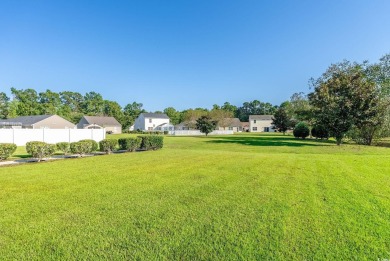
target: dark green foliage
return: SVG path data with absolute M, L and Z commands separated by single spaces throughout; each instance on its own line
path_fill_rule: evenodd
M 15 144 L 9 143 L 0 143 L 0 161 L 8 158 L 16 151 L 17 147 Z
M 140 139 L 141 137 L 141 149 L 148 150 L 154 150 L 161 149 L 163 146 L 163 141 L 164 137 L 163 136 L 155 135 L 147 135 L 145 136 L 139 136 Z
M 294 137 L 299 138 L 305 139 L 305 138 L 309 136 L 310 132 L 309 127 L 303 122 L 301 122 L 297 124 L 294 129 L 293 132 Z
M 68 142 L 60 142 L 56 144 L 56 146 L 57 150 L 61 151 L 65 154 L 63 155 L 67 155 L 70 151 L 70 143 Z
M 43 158 L 44 158 L 48 157 L 52 155 L 53 155 L 56 150 L 56 145 L 38 141 L 32 141 L 26 143 L 26 150 L 32 157 L 37 159 L 39 163 Z
M 119 146 L 121 150 L 124 150 L 134 152 L 135 150 L 140 148 L 141 146 L 142 139 L 139 137 L 135 138 L 122 138 L 118 140 Z
M 272 123 L 279 132 L 283 132 L 284 135 L 289 128 L 291 123 L 290 118 L 287 113 L 285 109 L 282 107 L 281 107 L 275 112 Z
M 215 129 L 217 125 L 217 121 L 213 120 L 211 117 L 207 116 L 202 116 L 196 120 L 196 128 L 201 132 L 206 134 L 206 136 Z
M 328 139 L 329 137 L 329 131 L 323 126 L 319 125 L 315 125 L 312 129 L 311 132 L 312 136 L 316 138 L 323 139 Z
M 105 152 L 108 154 L 109 154 L 115 150 L 116 150 L 118 144 L 118 140 L 116 139 L 105 139 L 99 142 L 100 147 L 100 151 Z
M 94 151 L 98 151 L 99 147 L 98 143 L 95 141 L 91 139 L 87 139 L 83 140 L 79 140 L 83 142 L 85 141 L 86 142 L 90 142 L 91 144 L 92 152 Z
M 10 98 L 4 92 L 0 92 L 0 119 L 4 119 L 8 118 L 9 112 Z
M 317 80 L 313 81 L 314 92 L 308 95 L 310 102 L 313 107 L 316 122 L 327 128 L 332 136 L 336 138 L 337 144 L 340 145 L 346 133 L 354 126 L 360 127 L 368 124 L 369 125 L 377 126 L 380 122 L 378 115 L 379 94 L 374 82 L 368 79 L 363 65 L 346 61 L 344 62 L 330 66 L 326 72 Z
M 74 142 L 70 143 L 70 149 L 73 154 L 78 154 L 81 156 L 92 152 L 92 143 L 88 141 L 81 141 L 77 142 Z

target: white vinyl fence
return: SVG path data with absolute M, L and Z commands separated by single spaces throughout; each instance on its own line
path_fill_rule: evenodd
M 175 130 L 169 132 L 170 135 L 181 136 L 193 136 L 206 135 L 198 130 Z M 208 134 L 209 135 L 232 135 L 234 131 L 230 130 L 214 130 L 214 131 Z
M 94 140 L 98 142 L 105 139 L 106 132 L 105 129 L 0 129 L 0 143 L 13 143 L 19 146 L 24 146 L 27 142 L 32 141 L 42 141 L 48 143 L 54 144 L 60 142 L 73 142 L 85 139 L 90 139 Z

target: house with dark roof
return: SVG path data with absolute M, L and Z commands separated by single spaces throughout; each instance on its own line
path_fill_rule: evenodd
M 273 125 L 272 124 L 273 119 L 273 115 L 250 115 L 249 118 L 249 131 L 252 132 L 274 132 L 275 130 Z
M 72 123 L 57 115 L 34 115 L 32 116 L 22 116 L 10 119 L 0 120 L 0 128 L 8 128 L 39 129 L 74 129 L 76 125 Z
M 80 120 L 76 127 L 79 129 L 100 129 L 105 128 L 106 132 L 116 134 L 118 134 L 122 133 L 122 126 L 114 117 L 98 116 L 83 116 Z
M 242 132 L 242 126 L 241 121 L 237 118 L 224 118 L 218 122 L 218 129 L 221 130 L 231 130 L 234 132 Z
M 174 126 L 170 124 L 170 119 L 166 114 L 160 113 L 141 113 L 136 119 L 134 125 L 134 129 L 136 130 L 149 131 L 166 131 L 173 130 Z

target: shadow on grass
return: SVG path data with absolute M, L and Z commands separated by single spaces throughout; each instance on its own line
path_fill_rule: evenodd
M 335 144 L 333 141 L 324 140 L 304 139 L 306 140 L 301 139 L 297 139 L 293 137 L 289 136 L 271 135 L 267 135 L 263 136 L 229 136 L 223 137 L 219 136 L 212 140 L 208 140 L 207 142 L 214 143 L 226 143 L 224 144 L 232 143 L 251 146 L 288 146 L 292 147 L 313 146 L 325 146 Z

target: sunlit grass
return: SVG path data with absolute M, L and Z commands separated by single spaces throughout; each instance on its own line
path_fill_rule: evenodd
M 159 151 L 119 154 L 80 159 L 68 159 L 60 161 L 0 168 L 0 258 L 5 259 L 141 259 L 147 260 L 160 259 L 215 259 L 220 260 L 243 259 L 316 260 L 385 259 L 390 257 L 390 152 L 388 148 L 347 145 L 339 147 L 330 142 L 323 141 L 297 140 L 290 136 L 241 134 L 243 135 L 211 137 L 165 137 L 165 148 Z

